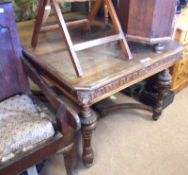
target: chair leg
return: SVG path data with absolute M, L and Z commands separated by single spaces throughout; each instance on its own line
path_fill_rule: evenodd
M 62 133 L 64 137 L 63 136 L 64 147 L 62 151 L 63 151 L 64 160 L 65 164 L 66 172 L 67 170 L 67 175 L 76 175 L 75 171 L 76 157 L 76 152 L 74 142 L 74 132 L 72 126 L 70 126 L 70 122 L 71 123 L 69 114 L 66 110 L 64 106 L 63 106 L 59 109 L 57 117 L 58 121 L 59 128 Z M 60 151 L 61 153 L 61 150 Z
M 67 172 L 67 175 L 76 175 L 75 170 L 76 156 L 75 146 L 73 145 L 68 151 L 63 154 L 64 156 L 65 167 Z

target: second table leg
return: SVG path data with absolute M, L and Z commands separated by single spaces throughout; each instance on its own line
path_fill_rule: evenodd
M 158 91 L 158 97 L 156 105 L 154 107 L 153 116 L 153 120 L 158 120 L 161 114 L 162 114 L 163 106 L 163 102 L 165 94 L 170 88 L 171 80 L 172 78 L 170 73 L 168 69 L 167 69 L 163 71 L 158 74 L 157 77 L 156 81 L 159 93 Z

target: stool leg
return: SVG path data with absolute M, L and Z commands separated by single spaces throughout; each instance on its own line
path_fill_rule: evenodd
M 82 131 L 83 147 L 83 157 L 82 155 L 83 162 L 86 167 L 90 167 L 92 165 L 94 157 L 93 150 L 91 145 L 92 133 L 96 126 L 96 122 L 97 118 L 94 114 L 93 116 L 92 113 L 89 107 L 85 107 L 82 109 L 81 116 L 82 128 L 81 133 Z
M 109 15 L 108 8 L 105 2 L 104 7 L 104 17 L 105 27 L 108 27 L 109 21 Z
M 160 116 L 162 113 L 163 106 L 163 102 L 165 94 L 169 89 L 170 88 L 171 80 L 172 78 L 170 73 L 168 69 L 166 70 L 165 70 L 157 75 L 157 77 L 156 81 L 159 91 L 158 95 L 158 99 L 153 111 L 153 120 L 158 120 Z
M 89 21 L 86 27 L 85 26 L 85 31 L 88 31 L 90 29 L 90 25 L 91 23 L 95 18 L 97 14 L 98 13 L 103 1 L 104 0 L 96 0 L 96 1 L 93 7 L 92 8 L 90 14 L 89 12 L 88 21 Z
M 37 17 L 35 24 L 32 38 L 31 45 L 34 49 L 35 48 L 37 44 L 40 32 L 40 29 L 42 25 L 43 21 L 43 17 L 45 12 L 45 8 L 47 4 L 47 1 L 49 0 L 40 0 L 39 2 L 39 6 L 38 10 Z
M 46 5 L 44 14 L 42 24 L 46 24 L 44 23 L 48 20 L 47 19 L 49 16 L 51 12 L 51 5 L 49 4 L 47 5 Z
M 56 18 L 58 21 L 60 28 L 60 30 L 64 38 L 65 42 L 66 45 L 72 62 L 73 66 L 78 77 L 80 77 L 84 74 L 83 73 L 80 63 L 76 54 L 75 51 L 72 40 L 71 39 L 70 34 L 69 34 L 67 26 L 63 16 L 61 10 L 57 1 L 58 0 L 51 0 L 52 4 L 52 6 L 55 12 Z
M 118 33 L 122 35 L 123 39 L 120 41 L 122 49 L 123 50 L 126 55 L 127 53 L 128 58 L 131 59 L 132 59 L 132 55 L 127 42 L 124 36 L 123 29 L 122 31 L 121 25 L 119 21 L 118 17 L 116 13 L 116 11 L 111 0 L 105 0 L 105 4 L 106 3 L 109 14 L 109 15 L 111 18 L 113 27 L 116 33 Z

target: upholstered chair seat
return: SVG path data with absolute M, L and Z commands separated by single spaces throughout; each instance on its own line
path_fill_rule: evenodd
M 49 119 L 49 117 L 46 113 L 42 112 L 39 107 L 35 105 L 30 97 L 26 95 L 17 95 L 7 99 L 0 103 L 0 160 L 3 161 L 9 160 L 15 156 L 15 154 L 26 151 L 49 139 L 54 136 L 55 132 L 52 123 Z

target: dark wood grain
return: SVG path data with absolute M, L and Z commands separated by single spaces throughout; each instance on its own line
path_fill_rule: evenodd
M 21 94 L 25 94 L 29 95 L 31 93 L 28 84 L 28 76 L 38 85 L 43 93 L 50 104 L 59 113 L 56 117 L 55 127 L 57 131 L 56 135 L 52 138 L 38 145 L 29 151 L 21 152 L 15 155 L 15 157 L 4 162 L 0 161 L 0 175 L 14 175 L 24 171 L 28 168 L 48 158 L 52 155 L 57 153 L 62 153 L 64 154 L 66 170 L 68 175 L 73 175 L 75 166 L 75 151 L 73 137 L 73 129 L 80 129 L 80 120 L 77 113 L 71 108 L 61 100 L 59 99 L 57 95 L 49 86 L 37 70 L 29 63 L 24 59 L 22 53 L 22 48 L 19 39 L 16 27 L 15 19 L 13 15 L 13 10 L 12 3 L 0 3 L 0 8 L 4 9 L 4 13 L 0 13 L 0 54 L 1 52 L 0 61 L 0 101 L 8 98 L 11 96 Z M 1 133 L 1 127 L 0 130 Z
M 85 50 L 79 53 L 81 63 L 85 72 L 84 76 L 79 78 L 75 74 L 74 69 L 73 69 L 66 49 L 66 45 L 64 45 L 58 33 L 51 32 L 46 35 L 42 35 L 36 49 L 30 48 L 30 39 L 32 35 L 32 22 L 20 23 L 19 26 L 21 30 L 20 35 L 24 45 L 28 49 L 24 53 L 25 58 L 29 63 L 33 65 L 42 77 L 46 77 L 48 81 L 58 88 L 60 92 L 67 96 L 68 98 L 77 103 L 80 107 L 81 112 L 80 117 L 82 124 L 83 156 L 84 165 L 88 167 L 92 165 L 94 157 L 92 145 L 92 133 L 96 126 L 96 116 L 91 111 L 90 107 L 100 101 L 140 81 L 159 73 L 173 65 L 174 63 L 182 58 L 183 46 L 175 41 L 166 42 L 166 47 L 164 53 L 160 54 L 153 53 L 150 47 L 147 47 L 141 44 L 133 45 L 132 49 L 133 59 L 131 60 L 124 59 L 125 56 L 117 45 L 117 43 L 106 45 L 108 46 L 102 46 L 95 48 L 90 48 L 89 52 Z M 80 38 L 80 33 L 74 29 L 71 34 L 76 42 L 85 41 L 85 38 Z M 101 25 L 97 26 L 97 24 L 94 32 L 89 35 L 92 38 L 101 36 Z M 142 106 L 138 105 L 137 107 L 143 108 Z M 161 105 L 158 105 L 157 109 Z

